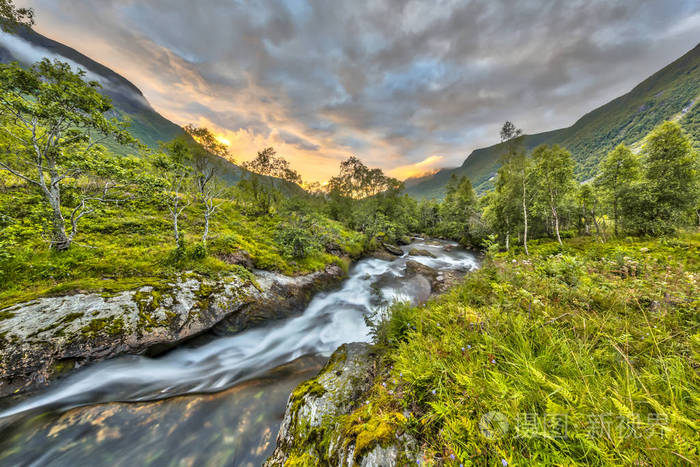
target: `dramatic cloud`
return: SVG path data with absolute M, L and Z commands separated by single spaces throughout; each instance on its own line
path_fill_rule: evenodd
M 121 73 L 138 86 L 156 109 L 175 122 L 209 125 L 230 142 L 238 160 L 248 160 L 260 149 L 271 144 L 310 180 L 324 180 L 337 171 L 337 162 L 351 153 L 402 178 L 441 166 L 459 165 L 472 149 L 496 142 L 500 123 L 509 118 L 531 133 L 569 125 L 586 112 L 631 89 L 636 84 L 700 42 L 700 4 L 694 0 L 678 1 L 552 0 L 513 2 L 504 0 L 460 1 L 376 1 L 330 2 L 326 0 L 29 0 L 16 3 L 36 8 L 38 31 L 77 49 Z

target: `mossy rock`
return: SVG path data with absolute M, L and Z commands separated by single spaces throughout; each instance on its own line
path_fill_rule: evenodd
M 433 253 L 429 251 L 424 249 L 413 248 L 409 251 L 408 255 L 411 256 L 423 256 L 432 258 L 436 258 L 436 257 Z

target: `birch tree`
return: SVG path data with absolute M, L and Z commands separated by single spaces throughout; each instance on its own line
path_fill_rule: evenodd
M 506 152 L 503 157 L 503 163 L 508 166 L 506 172 L 509 178 L 507 182 L 517 187 L 522 210 L 523 232 L 523 244 L 525 253 L 529 256 L 528 246 L 529 208 L 532 198 L 532 194 L 529 187 L 532 169 L 532 164 L 526 153 L 522 143 L 522 130 L 516 128 L 512 122 L 506 121 L 501 130 L 500 134 L 502 143 L 506 144 Z
M 540 145 L 533 152 L 532 157 L 539 190 L 543 200 L 551 212 L 556 236 L 558 243 L 562 245 L 560 230 L 559 208 L 565 196 L 570 193 L 575 186 L 573 177 L 574 161 L 569 151 L 556 145 L 550 146 Z
M 599 174 L 595 181 L 596 185 L 604 195 L 612 209 L 614 232 L 615 236 L 618 236 L 620 215 L 620 203 L 624 196 L 638 183 L 641 176 L 641 165 L 638 158 L 633 154 L 631 150 L 621 143 L 612 151 L 607 156 L 600 164 Z
M 104 159 L 100 152 L 100 143 L 112 139 L 122 144 L 133 144 L 137 142 L 126 130 L 126 123 L 105 115 L 113 108 L 110 99 L 99 93 L 100 84 L 93 81 L 85 81 L 85 71 L 74 72 L 68 63 L 44 59 L 27 70 L 16 64 L 0 65 L 0 131 L 4 137 L 0 169 L 10 173 L 38 189 L 51 213 L 50 240 L 51 248 L 61 251 L 69 248 L 77 232 L 77 222 L 92 211 L 91 203 L 107 200 L 112 184 L 108 182 L 104 185 L 104 195 L 85 198 L 68 214 L 72 230 L 67 231 L 65 215 L 62 204 L 62 188 L 67 182 L 96 169 Z
M 179 246 L 184 239 L 181 235 L 179 224 L 180 217 L 184 211 L 192 203 L 192 198 L 189 194 L 189 188 L 191 184 L 192 172 L 192 168 L 188 165 L 188 149 L 186 144 L 183 140 L 178 138 L 162 146 L 166 154 L 161 154 L 155 161 L 156 168 L 161 170 L 164 175 L 165 189 L 163 194 L 168 210 L 172 224 L 174 241 Z
M 193 162 L 195 190 L 203 211 L 204 225 L 202 237 L 202 246 L 206 249 L 211 218 L 224 202 L 216 200 L 221 198 L 224 188 L 217 176 L 217 170 L 212 161 L 211 157 L 218 157 L 231 160 L 227 146 L 219 141 L 209 129 L 188 124 L 184 129 L 200 146 L 190 147 L 189 159 Z

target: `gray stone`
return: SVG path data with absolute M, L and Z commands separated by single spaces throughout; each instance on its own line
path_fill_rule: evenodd
M 364 394 L 371 389 L 377 356 L 373 353 L 369 344 L 360 343 L 342 345 L 333 355 L 327 365 L 315 379 L 302 384 L 290 397 L 278 437 L 276 449 L 264 465 L 268 467 L 283 466 L 293 452 L 307 452 L 322 465 L 382 467 L 394 467 L 400 459 L 416 460 L 417 444 L 413 438 L 406 434 L 399 436 L 394 444 L 386 446 L 377 446 L 359 459 L 354 459 L 354 443 L 344 443 L 340 428 L 334 421 L 340 416 L 349 414 L 362 404 Z M 330 440 L 327 451 L 319 453 L 317 441 L 320 435 Z
M 409 256 L 424 256 L 433 258 L 437 257 L 434 254 L 429 251 L 424 249 L 412 248 L 408 253 Z
M 42 385 L 81 365 L 125 354 L 156 353 L 212 329 L 219 333 L 233 333 L 271 319 L 282 318 L 302 309 L 314 292 L 340 280 L 345 274 L 337 265 L 328 265 L 325 270 L 304 276 L 291 277 L 269 272 L 256 272 L 256 283 L 236 276 L 229 276 L 213 279 L 186 272 L 172 280 L 114 294 L 82 293 L 57 297 L 46 297 L 8 307 L 2 310 L 7 317 L 0 321 L 0 397 Z
M 407 275 L 414 275 L 419 274 L 428 277 L 432 280 L 436 278 L 438 274 L 438 271 L 417 261 L 413 260 L 408 260 L 406 263 L 406 267 Z
M 403 254 L 403 250 L 396 246 L 388 244 L 383 244 L 384 249 L 391 254 L 397 256 L 402 256 Z

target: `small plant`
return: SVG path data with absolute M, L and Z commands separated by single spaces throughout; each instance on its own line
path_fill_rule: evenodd
M 168 262 L 172 264 L 180 264 L 184 262 L 187 258 L 187 248 L 186 241 L 183 234 L 178 240 L 177 247 L 173 250 L 168 258 Z
M 482 242 L 482 246 L 486 252 L 487 256 L 492 258 L 500 251 L 500 246 L 498 240 L 498 236 L 495 234 L 491 234 L 484 238 Z
M 200 260 L 206 258 L 207 254 L 207 249 L 205 245 L 201 243 L 196 244 L 191 250 L 189 255 L 192 259 L 196 260 Z

